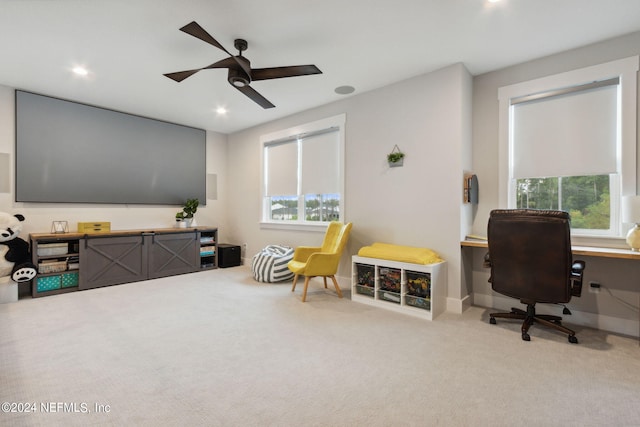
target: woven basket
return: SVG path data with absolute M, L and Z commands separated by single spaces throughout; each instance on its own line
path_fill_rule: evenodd
M 38 266 L 38 272 L 42 274 L 49 273 L 62 272 L 67 270 L 67 261 L 55 261 L 57 262 L 52 262 L 40 263 Z

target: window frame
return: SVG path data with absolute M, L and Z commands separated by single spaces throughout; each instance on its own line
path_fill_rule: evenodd
M 298 220 L 271 220 L 270 215 L 271 208 L 267 194 L 267 181 L 266 176 L 267 172 L 265 151 L 268 146 L 280 141 L 292 140 L 302 138 L 306 135 L 313 135 L 335 127 L 338 134 L 338 152 L 339 156 L 338 175 L 338 184 L 340 197 L 339 206 L 339 220 L 344 222 L 345 218 L 345 191 L 345 132 L 346 114 L 341 114 L 266 134 L 260 137 L 260 169 L 261 182 L 260 203 L 261 207 L 260 214 L 260 227 L 266 229 L 308 230 L 325 231 L 328 221 L 306 221 L 304 213 L 304 194 L 298 194 Z M 298 179 L 300 179 L 300 170 L 298 170 Z M 300 166 L 300 156 L 298 160 Z
M 617 162 L 620 185 L 610 184 L 611 198 L 612 229 L 605 232 L 593 230 L 580 230 L 572 229 L 572 234 L 590 237 L 604 236 L 617 238 L 622 237 L 622 225 L 620 215 L 620 200 L 622 195 L 636 194 L 637 179 L 636 170 L 637 156 L 637 140 L 636 131 L 637 111 L 636 107 L 637 91 L 637 78 L 639 55 L 626 58 L 498 88 L 499 112 L 499 206 L 503 208 L 511 208 L 515 206 L 516 200 L 515 180 L 512 167 L 512 127 L 513 121 L 511 100 L 521 98 L 528 95 L 554 91 L 561 89 L 578 87 L 593 82 L 619 78 L 619 136 Z

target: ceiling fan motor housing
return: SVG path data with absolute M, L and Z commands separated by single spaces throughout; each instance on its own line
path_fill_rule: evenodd
M 246 73 L 243 68 L 238 65 L 237 67 L 230 67 L 228 70 L 228 82 L 234 86 L 239 87 L 243 87 L 248 86 L 251 82 L 251 76 Z M 234 58 L 246 64 L 246 68 L 250 70 L 250 61 L 239 55 Z

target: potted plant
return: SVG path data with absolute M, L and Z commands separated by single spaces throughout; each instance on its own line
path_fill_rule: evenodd
M 188 199 L 183 206 L 183 209 L 176 214 L 176 221 L 179 223 L 185 223 L 184 227 L 189 227 L 193 225 L 193 219 L 199 205 L 199 199 Z
M 403 152 L 401 152 L 397 145 L 395 145 L 393 150 L 387 156 L 387 160 L 390 167 L 395 167 L 402 166 L 403 164 L 403 159 L 405 155 Z

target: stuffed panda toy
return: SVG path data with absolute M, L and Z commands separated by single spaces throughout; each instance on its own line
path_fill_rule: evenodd
M 22 227 L 22 223 L 25 218 L 21 215 L 12 215 L 4 212 L 0 212 L 0 277 L 11 276 L 12 280 L 16 282 L 25 282 L 34 278 L 37 273 L 37 269 L 35 265 L 31 263 L 31 255 L 29 249 L 29 244 L 24 240 L 18 237 Z

